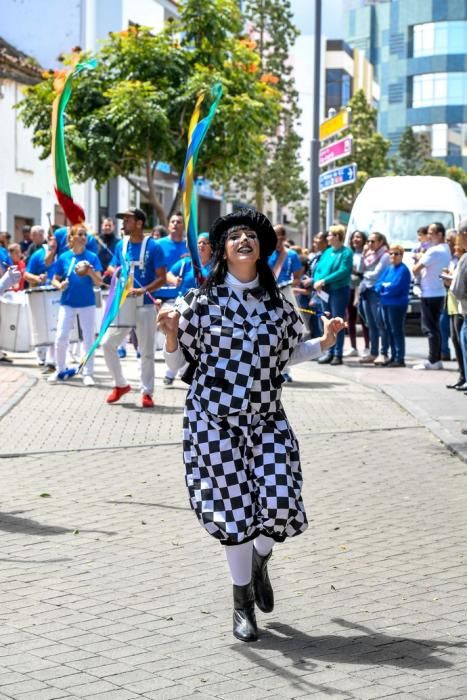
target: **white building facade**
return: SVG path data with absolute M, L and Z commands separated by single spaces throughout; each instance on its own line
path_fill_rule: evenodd
M 68 53 L 76 46 L 93 51 L 99 48 L 99 41 L 106 38 L 108 33 L 125 29 L 131 23 L 153 27 L 155 32 L 160 31 L 168 18 L 177 16 L 176 3 L 171 0 L 74 0 L 64 5 L 63 0 L 2 0 L 0 6 L 0 122 L 2 126 L 0 134 L 0 230 L 6 230 L 20 240 L 22 224 L 41 224 L 48 229 L 50 216 L 52 223 L 63 224 L 63 216 L 54 198 L 52 160 L 40 161 L 31 141 L 31 134 L 18 119 L 13 106 L 22 99 L 22 87 L 40 80 L 40 70 L 31 63 L 29 56 L 45 69 L 59 67 L 59 54 Z M 73 198 L 85 208 L 88 223 L 98 228 L 102 216 L 113 215 L 120 209 L 141 204 L 139 196 L 123 178 L 115 178 L 98 192 L 91 181 L 79 185 L 72 183 Z M 166 211 L 171 204 L 176 188 L 175 180 L 162 175 L 156 181 L 156 188 Z

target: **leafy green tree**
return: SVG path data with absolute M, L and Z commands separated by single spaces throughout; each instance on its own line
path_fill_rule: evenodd
M 430 155 L 431 151 L 429 139 L 426 134 L 416 135 L 411 127 L 407 127 L 402 134 L 398 148 L 398 152 L 396 156 L 390 160 L 390 166 L 395 175 L 418 175 L 422 172 L 425 161 Z
M 168 162 L 176 172 L 181 173 L 186 152 L 188 125 L 198 93 L 208 91 L 216 81 L 222 82 L 224 94 L 201 154 L 197 172 L 223 185 L 253 168 L 263 157 L 263 132 L 277 122 L 281 107 L 281 93 L 276 87 L 262 80 L 259 56 L 243 34 L 243 19 L 236 0 L 212 0 L 208 3 L 186 0 L 180 7 L 180 19 L 167 24 L 163 31 L 154 34 L 150 28 L 131 26 L 125 31 L 110 34 L 97 53 L 97 68 L 78 75 L 67 110 L 68 122 L 66 126 L 68 160 L 71 174 L 80 183 L 92 177 L 98 188 L 114 176 L 124 177 L 151 202 L 161 223 L 168 221 L 153 185 L 157 161 Z M 46 158 L 50 152 L 50 123 L 54 74 L 50 70 L 39 84 L 26 89 L 25 99 L 19 104 L 19 117 L 34 130 L 33 143 L 42 150 L 39 157 Z
M 262 76 L 262 80 L 267 84 L 275 85 L 281 95 L 281 107 L 278 121 L 270 123 L 264 130 L 263 157 L 248 181 L 255 194 L 255 203 L 258 209 L 263 210 L 266 189 L 280 204 L 285 205 L 301 201 L 306 195 L 307 187 L 302 177 L 302 171 L 299 158 L 299 151 L 301 140 L 295 129 L 295 125 L 300 115 L 298 104 L 298 97 L 292 73 L 292 66 L 289 59 L 290 51 L 299 33 L 293 22 L 293 15 L 289 0 L 247 0 L 244 7 L 244 12 L 249 24 L 250 35 L 256 42 Z
M 465 170 L 458 166 L 449 166 L 442 160 L 435 158 L 426 158 L 420 173 L 422 175 L 431 175 L 447 177 L 459 183 L 463 188 L 467 196 L 467 174 Z
M 342 160 L 339 164 L 348 164 L 353 162 L 357 163 L 357 183 L 340 188 L 336 190 L 336 208 L 349 212 L 354 201 L 367 179 L 387 174 L 388 165 L 387 154 L 391 143 L 377 131 L 377 110 L 368 104 L 364 91 L 359 89 L 352 97 L 347 105 L 351 110 L 351 124 L 348 131 L 353 136 L 353 152 L 351 156 Z

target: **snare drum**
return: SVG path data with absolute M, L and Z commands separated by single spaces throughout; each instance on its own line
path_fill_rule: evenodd
M 144 302 L 144 295 L 135 297 L 127 296 L 117 315 L 110 325 L 110 327 L 125 328 L 136 328 L 136 318 L 137 308 L 143 306 Z
M 29 352 L 31 346 L 30 329 L 25 292 L 21 291 L 16 292 L 10 291 L 6 291 L 0 298 L 1 311 L 0 316 L 0 329 L 1 349 L 13 352 Z
M 60 304 L 61 292 L 52 286 L 43 286 L 29 289 L 25 292 L 27 297 L 31 335 L 31 341 L 33 346 L 49 346 L 54 344 L 57 330 L 58 315 Z M 79 335 L 76 318 L 70 336 L 70 342 L 79 342 Z

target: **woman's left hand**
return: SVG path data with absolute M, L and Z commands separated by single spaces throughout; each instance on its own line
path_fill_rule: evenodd
M 323 315 L 321 318 L 324 330 L 323 335 L 320 339 L 321 343 L 321 347 L 323 350 L 333 346 L 336 342 L 337 336 L 339 332 L 347 327 L 347 323 L 341 318 L 337 317 L 329 319 Z

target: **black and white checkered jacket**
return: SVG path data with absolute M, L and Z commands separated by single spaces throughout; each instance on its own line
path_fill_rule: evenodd
M 258 300 L 254 311 L 250 315 L 237 294 L 224 285 L 218 285 L 208 298 L 203 290 L 192 290 L 176 306 L 180 313 L 178 339 L 185 356 L 195 368 L 190 393 L 207 413 L 216 416 L 225 416 L 241 412 L 269 412 L 277 410 L 280 406 L 281 386 L 283 382 L 282 372 L 288 363 L 295 347 L 302 340 L 303 324 L 292 304 L 284 299 L 276 306 L 266 292 Z

